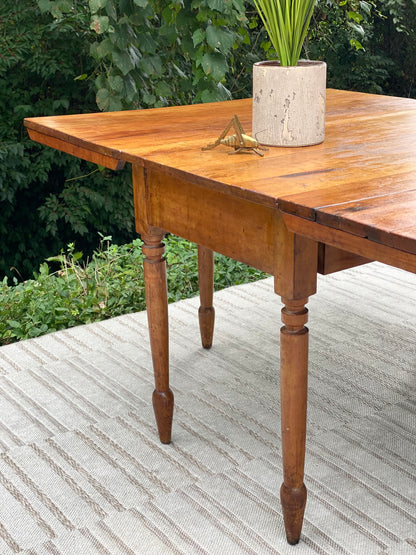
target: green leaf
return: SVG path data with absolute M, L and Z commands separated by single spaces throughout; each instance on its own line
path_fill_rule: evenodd
M 118 75 L 112 76 L 111 75 L 108 77 L 108 81 L 111 89 L 116 92 L 121 93 L 123 89 L 124 83 L 122 78 Z
M 155 89 L 155 93 L 160 96 L 165 97 L 170 97 L 172 94 L 172 90 L 168 83 L 165 81 L 161 81 L 156 85 Z
M 114 51 L 112 54 L 112 58 L 115 65 L 119 68 L 123 75 L 127 75 L 134 67 L 134 64 L 128 52 L 118 51 Z
M 80 260 L 82 258 L 83 254 L 81 251 L 77 251 L 72 254 L 72 257 L 74 261 Z
M 355 23 L 356 22 L 348 21 L 348 25 L 357 32 L 360 36 L 364 37 L 365 34 L 362 26 Z
M 235 9 L 239 12 L 243 14 L 244 14 L 245 8 L 244 4 L 244 0 L 232 0 L 232 4 Z
M 63 13 L 67 13 L 70 12 L 73 6 L 72 0 L 58 0 L 57 4 L 56 4 L 58 9 Z
M 33 105 L 29 105 L 25 104 L 27 105 L 17 105 L 15 106 L 13 111 L 16 113 L 24 114 L 24 116 L 31 114 L 32 111 L 33 113 Z
M 214 102 L 227 100 L 231 100 L 231 94 L 229 90 L 220 83 L 217 85 L 203 91 L 200 97 L 203 103 L 210 102 Z
M 142 33 L 144 34 L 139 34 L 137 44 L 142 53 L 147 53 L 154 54 L 156 51 L 158 46 L 156 41 L 153 39 L 149 33 Z
M 199 28 L 193 33 L 192 38 L 194 47 L 195 47 L 202 43 L 205 39 L 205 37 L 206 35 L 204 30 L 200 28 Z
M 49 267 L 47 263 L 45 262 L 41 264 L 39 268 L 39 272 L 41 276 L 48 276 L 49 274 Z
M 367 1 L 363 0 L 361 0 L 360 3 L 360 7 L 366 14 L 370 16 L 371 14 L 371 6 Z
M 97 51 L 99 44 L 96 40 L 95 42 L 91 43 L 90 46 L 90 54 L 94 59 L 99 60 L 100 58 L 99 54 L 98 56 L 98 51 Z
M 224 53 L 228 52 L 232 47 L 235 41 L 233 33 L 224 28 L 218 28 L 213 25 L 209 25 L 207 28 L 206 33 L 207 42 L 210 47 L 214 49 L 218 49 Z
M 167 23 L 162 23 L 161 27 L 159 29 L 159 36 L 161 40 L 163 39 L 165 43 L 166 43 L 171 46 L 174 46 L 178 44 L 178 32 L 175 26 Z
M 108 111 L 118 111 L 122 110 L 123 106 L 121 97 L 117 95 L 111 95 L 110 94 Z M 84 226 L 82 226 L 82 230 L 86 233 L 89 230 Z
M 106 6 L 107 2 L 107 0 L 89 0 L 89 4 L 92 15 L 93 14 L 97 13 L 98 11 Z
M 20 322 L 18 322 L 14 320 L 7 320 L 7 324 L 11 327 L 15 329 L 20 328 L 22 327 Z
M 101 74 L 95 79 L 94 83 L 97 90 L 104 88 L 106 88 L 107 80 L 105 76 L 106 75 Z
M 352 47 L 357 51 L 362 50 L 364 50 L 364 48 L 360 42 L 361 41 L 359 41 L 355 39 L 351 38 L 349 42 Z
M 94 30 L 97 34 L 101 34 L 105 32 L 109 29 L 109 20 L 108 16 L 93 16 L 90 26 L 90 29 Z
M 349 11 L 348 14 L 348 18 L 353 20 L 357 23 L 359 24 L 363 20 L 363 16 L 357 12 Z
M 107 56 L 114 50 L 114 46 L 112 42 L 109 38 L 105 38 L 105 39 L 98 43 L 98 44 L 96 48 L 96 52 L 99 59 L 102 59 Z
M 147 7 L 148 4 L 148 0 L 133 0 L 134 5 L 135 5 L 139 7 L 143 8 Z
M 111 0 L 107 0 L 106 5 L 106 12 L 110 19 L 116 20 L 117 18 L 117 12 L 113 1 Z
M 228 69 L 228 65 L 226 60 L 222 54 L 216 53 L 208 53 L 203 56 L 202 61 L 202 67 L 206 75 L 211 75 L 215 81 L 219 81 L 224 78 L 226 73 Z
M 140 64 L 140 68 L 149 76 L 154 77 L 162 76 L 163 72 L 162 62 L 160 56 L 147 56 L 141 60 Z
M 128 49 L 127 51 L 131 61 L 134 67 L 138 66 L 142 57 L 141 53 L 140 52 L 134 45 L 131 45 Z
M 53 2 L 49 0 L 38 0 L 38 6 L 41 12 L 43 13 L 50 12 L 52 8 Z
M 65 108 L 63 109 L 68 109 L 69 105 L 69 101 L 67 98 L 63 98 L 61 99 L 57 99 L 53 101 L 52 106 L 52 110 L 54 111 L 61 107 Z
M 219 99 L 223 101 L 232 99 L 232 96 L 230 90 L 225 87 L 222 83 L 218 83 L 217 85 L 217 89 L 219 97 Z
M 142 99 L 143 97 L 143 102 L 148 105 L 153 106 L 156 100 L 156 97 L 152 94 L 148 93 L 144 93 Z
M 131 102 L 135 96 L 137 92 L 137 87 L 135 81 L 131 75 L 132 74 L 129 74 L 124 77 L 124 88 L 125 98 L 129 101 Z
M 203 48 L 201 48 L 197 50 L 193 57 L 194 61 L 195 59 L 195 64 L 196 68 L 199 68 L 201 66 L 203 58 L 205 54 L 204 53 Z
M 162 17 L 165 22 L 169 25 L 173 23 L 175 19 L 176 15 L 176 13 L 172 8 L 171 6 L 166 6 L 162 11 Z
M 59 8 L 57 3 L 53 3 L 51 8 L 50 12 L 54 18 L 59 20 L 60 19 L 64 16 Z
M 224 11 L 230 11 L 226 9 L 227 7 L 227 2 L 223 0 L 208 0 L 207 5 L 208 3 L 209 8 L 210 8 L 217 11 L 221 13 L 224 13 Z
M 99 89 L 97 92 L 96 97 L 96 101 L 98 106 L 100 110 L 105 111 L 107 111 L 109 107 L 110 99 L 110 92 L 106 89 Z

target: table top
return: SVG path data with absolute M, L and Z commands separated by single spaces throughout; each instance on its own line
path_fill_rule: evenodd
M 201 151 L 202 147 L 216 140 L 233 115 L 237 114 L 247 134 L 251 133 L 251 99 L 156 109 L 30 118 L 24 120 L 30 135 L 34 140 L 86 159 L 115 169 L 127 162 L 153 169 L 257 203 L 277 207 L 287 213 L 412 253 L 416 253 L 416 100 L 334 90 L 327 90 L 326 138 L 322 144 L 303 148 L 270 148 L 262 158 L 253 153 L 229 155 L 230 150 L 222 145 L 208 151 Z

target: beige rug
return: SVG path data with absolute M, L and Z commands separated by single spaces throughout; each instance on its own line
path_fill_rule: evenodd
M 299 546 L 291 547 L 285 543 L 279 499 L 281 468 L 279 409 L 279 352 L 280 300 L 273 292 L 272 279 L 216 293 L 216 330 L 213 349 L 205 352 L 200 346 L 197 319 L 198 298 L 170 305 L 172 386 L 176 400 L 172 445 L 164 446 L 158 442 L 150 401 L 153 388 L 145 313 L 125 316 L 0 348 L 0 554 L 50 555 L 221 554 L 382 554 L 399 555 L 416 553 L 416 276 L 378 264 L 373 264 L 320 279 L 318 293 L 310 301 L 310 381 L 306 483 L 309 493 L 302 538 Z

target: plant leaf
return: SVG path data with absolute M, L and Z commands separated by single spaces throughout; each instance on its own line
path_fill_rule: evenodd
M 213 26 L 215 25 L 209 25 L 206 30 L 206 36 L 208 45 L 212 48 L 217 49 L 224 53 L 228 52 L 232 47 L 234 43 L 234 36 L 231 32 L 224 28 Z
M 226 59 L 219 53 L 206 53 L 202 58 L 201 64 L 204 71 L 206 75 L 211 75 L 215 80 L 219 81 L 224 78 L 226 73 L 228 69 L 228 65 Z

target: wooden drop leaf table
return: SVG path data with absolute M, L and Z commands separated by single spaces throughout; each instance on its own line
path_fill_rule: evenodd
M 333 90 L 327 90 L 326 138 L 322 144 L 303 148 L 270 148 L 262 158 L 254 153 L 229 155 L 229 149 L 222 145 L 206 152 L 200 149 L 216 139 L 233 116 L 237 114 L 246 132 L 251 133 L 251 99 L 156 109 L 33 118 L 26 119 L 25 124 L 33 140 L 111 169 L 119 169 L 127 162 L 132 164 L 136 227 L 143 240 L 146 297 L 155 382 L 153 404 L 161 442 L 170 443 L 173 411 L 173 395 L 169 385 L 167 292 L 163 237 L 168 231 L 198 244 L 201 306 L 199 312 L 202 343 L 205 348 L 211 347 L 214 324 L 213 293 L 213 250 L 274 275 L 275 291 L 283 300 L 280 350 L 283 475 L 281 496 L 287 539 L 292 544 L 299 542 L 306 499 L 306 489 L 303 482 L 306 428 L 308 353 L 307 301 L 316 291 L 317 272 L 328 273 L 376 260 L 416 273 L 416 100 Z

